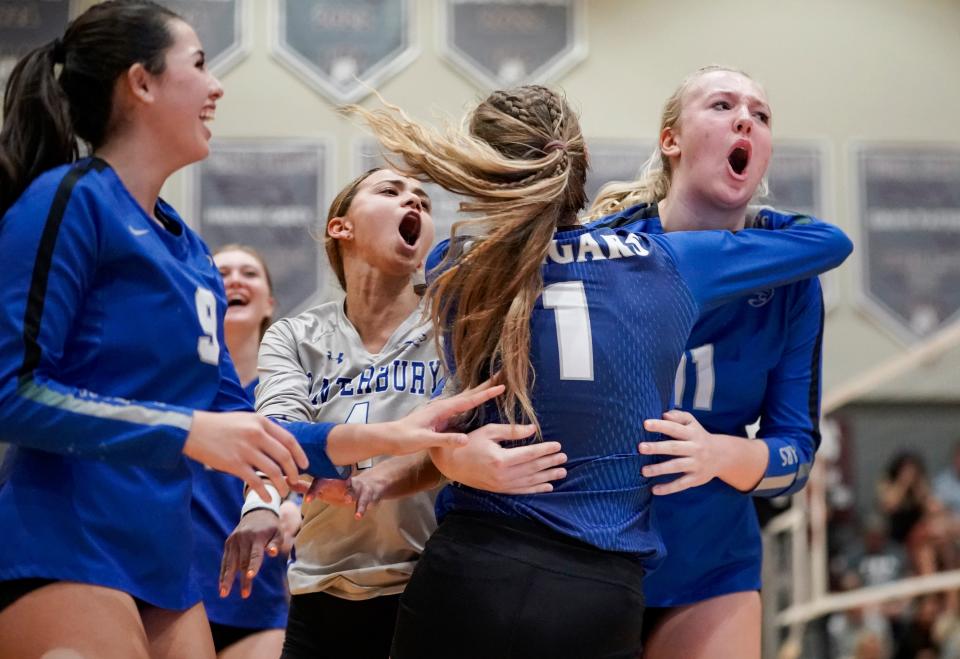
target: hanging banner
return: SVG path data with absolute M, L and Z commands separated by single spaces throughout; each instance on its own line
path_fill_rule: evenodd
M 769 165 L 767 178 L 770 192 L 764 202 L 781 210 L 798 212 L 835 223 L 836 219 L 825 216 L 825 199 L 822 149 L 820 145 L 795 143 L 779 144 L 774 147 L 773 156 Z M 831 271 L 820 276 L 825 308 L 829 311 L 836 307 L 839 297 L 836 271 Z
M 375 88 L 407 66 L 417 55 L 413 45 L 410 0 L 276 0 L 276 11 L 272 21 L 273 42 L 272 49 L 274 55 L 315 89 L 337 103 L 355 102 L 368 95 Z
M 859 192 L 860 252 L 862 267 L 862 290 L 870 312 L 889 323 L 907 340 L 925 337 L 960 317 L 960 164 L 960 148 L 863 145 L 854 151 Z
M 210 156 L 194 168 L 193 191 L 193 217 L 200 232 L 212 250 L 229 243 L 250 244 L 263 254 L 271 273 L 277 304 L 275 317 L 282 317 L 303 309 L 323 290 L 327 271 L 322 240 L 324 229 L 328 146 L 320 141 L 261 141 L 252 142 L 215 141 Z
M 216 74 L 223 74 L 244 58 L 248 51 L 248 40 L 244 31 L 247 25 L 244 14 L 249 0 L 161 0 L 161 4 L 175 12 L 194 28 L 202 44 L 206 57 L 207 67 Z
M 585 32 L 585 3 L 581 0 L 442 0 L 440 24 L 442 28 L 441 52 L 448 60 L 482 87 L 493 89 L 557 79 L 586 57 L 587 51 Z
M 783 210 L 791 210 L 824 219 L 824 201 L 822 175 L 822 158 L 820 146 L 814 145 L 790 144 L 777 144 L 774 148 L 773 155 L 768 170 L 769 195 L 767 200 L 770 205 Z
M 70 0 L 2 0 L 0 4 L 0 99 L 4 95 L 8 79 L 18 60 L 29 51 L 63 35 L 69 19 Z

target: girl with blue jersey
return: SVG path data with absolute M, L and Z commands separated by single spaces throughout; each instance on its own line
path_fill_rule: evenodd
M 287 543 L 278 551 L 279 557 L 265 562 L 259 576 L 258 587 L 246 600 L 237 593 L 226 598 L 219 597 L 219 574 L 224 542 L 238 519 L 238 502 L 243 500 L 243 483 L 238 479 L 191 461 L 193 476 L 192 514 L 195 534 L 194 568 L 213 636 L 214 646 L 220 659 L 279 657 L 282 646 L 287 614 L 286 557 L 300 518 L 299 507 L 291 500 L 280 505 L 280 522 L 284 526 Z M 224 282 L 227 306 L 224 322 L 225 342 L 234 362 L 240 382 L 252 404 L 257 381 L 257 353 L 261 339 L 272 318 L 274 303 L 270 274 L 262 255 L 249 245 L 229 244 L 218 249 L 212 257 Z
M 439 432 L 449 417 L 500 391 L 489 387 L 457 400 L 445 400 L 394 423 L 356 427 L 328 424 L 278 424 L 253 413 L 224 344 L 222 320 L 226 306 L 223 284 L 205 244 L 158 195 L 171 173 L 208 155 L 209 123 L 224 90 L 204 66 L 204 52 L 191 26 L 152 1 L 119 0 L 97 4 L 72 21 L 63 36 L 27 54 L 17 63 L 7 83 L 0 143 L 0 323 L 0 440 L 15 446 L 7 457 L 9 478 L 0 489 L 0 527 L 11 531 L 0 549 L 0 657 L 38 657 L 55 650 L 87 657 L 213 657 L 213 645 L 196 584 L 191 577 L 190 473 L 186 457 L 242 478 L 267 499 L 298 480 L 301 467 L 318 476 L 337 476 L 336 464 L 350 464 L 375 454 L 416 452 L 437 444 L 460 445 L 468 440 L 464 434 Z M 93 156 L 78 159 L 78 138 L 86 142 Z
M 438 530 L 432 535 L 402 597 L 391 656 L 395 659 L 522 657 L 636 657 L 640 650 L 644 566 L 663 556 L 663 547 L 650 518 L 651 482 L 640 471 L 653 460 L 636 449 L 637 441 L 658 439 L 642 422 L 667 411 L 682 350 L 698 315 L 740 295 L 804 278 L 837 265 L 849 254 L 851 243 L 837 228 L 800 219 L 785 221 L 783 230 L 757 230 L 645 234 L 628 228 L 579 225 L 576 215 L 585 202 L 586 151 L 578 120 L 561 96 L 538 85 L 491 93 L 465 120 L 466 131 L 432 129 L 412 121 L 396 107 L 373 112 L 356 108 L 388 151 L 403 155 L 409 175 L 428 177 L 453 192 L 473 198 L 461 207 L 480 216 L 469 222 L 470 239 L 452 242 L 445 262 L 432 272 L 428 295 L 454 388 L 470 387 L 497 371 L 508 388 L 503 399 L 484 408 L 481 419 L 535 423 L 538 439 L 563 441 L 568 476 L 546 493 L 514 496 L 496 494 L 453 484 L 438 496 Z
M 645 658 L 733 656 L 746 659 L 760 657 L 761 603 L 759 595 L 762 553 L 761 535 L 752 498 L 792 494 L 804 486 L 819 442 L 820 373 L 823 309 L 819 282 L 813 277 L 735 301 L 704 313 L 694 326 L 679 365 L 674 386 L 675 409 L 645 424 L 646 429 L 663 434 L 665 441 L 640 443 L 641 453 L 666 460 L 643 468 L 645 477 L 669 476 L 653 487 L 653 521 L 660 531 L 667 551 L 664 561 L 643 583 L 649 612 L 645 621 Z M 666 102 L 662 116 L 658 149 L 638 181 L 606 185 L 593 205 L 597 215 L 628 209 L 600 223 L 656 233 L 710 229 L 743 230 L 748 206 L 762 185 L 771 153 L 771 113 L 764 89 L 744 73 L 721 67 L 706 67 L 689 76 Z M 746 439 L 746 427 L 760 418 L 759 441 Z M 763 221 L 783 221 L 766 209 L 760 213 Z

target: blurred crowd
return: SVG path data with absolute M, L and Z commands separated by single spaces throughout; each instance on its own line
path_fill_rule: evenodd
M 832 511 L 829 534 L 831 591 L 839 592 L 886 584 L 905 577 L 960 568 L 960 445 L 959 441 L 953 450 L 951 463 L 931 473 L 919 452 L 903 451 L 892 458 L 876 484 L 875 500 L 867 513 L 856 514 L 852 508 Z M 960 659 L 960 590 L 951 590 L 908 599 L 896 600 L 835 613 L 826 620 L 826 642 L 831 659 Z

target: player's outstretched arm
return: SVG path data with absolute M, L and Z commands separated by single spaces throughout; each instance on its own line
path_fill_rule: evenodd
M 449 421 L 463 413 L 468 412 L 503 393 L 505 387 L 487 382 L 475 388 L 448 398 L 437 399 L 396 421 L 373 424 L 339 424 L 330 431 L 327 437 L 326 452 L 331 462 L 340 465 L 352 464 L 379 455 L 405 455 L 436 447 L 456 447 L 465 445 L 470 439 L 464 432 L 446 432 Z
M 559 442 L 540 442 L 527 446 L 512 448 L 502 448 L 501 442 L 525 439 L 535 433 L 535 426 L 528 425 L 487 424 L 469 433 L 468 444 L 455 448 L 442 447 L 430 449 L 429 453 L 394 458 L 384 461 L 344 481 L 336 479 L 315 479 L 305 498 L 305 502 L 315 498 L 332 505 L 355 505 L 357 520 L 380 500 L 403 497 L 435 486 L 445 477 L 471 487 L 504 494 L 528 494 L 550 492 L 554 488 L 550 482 L 566 478 L 566 470 L 561 466 L 567 461 Z

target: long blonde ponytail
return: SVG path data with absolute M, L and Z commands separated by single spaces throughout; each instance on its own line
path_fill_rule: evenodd
M 438 335 L 450 343 L 458 388 L 471 388 L 497 373 L 507 392 L 498 404 L 502 418 L 508 422 L 537 422 L 529 393 L 534 381 L 530 358 L 530 316 L 543 287 L 541 267 L 558 223 L 572 223 L 585 202 L 586 150 L 578 119 L 561 96 L 546 87 L 532 85 L 493 93 L 465 118 L 464 127 L 439 130 L 419 125 L 394 105 L 373 112 L 353 105 L 345 110 L 362 117 L 387 151 L 397 154 L 404 162 L 393 164 L 405 174 L 429 178 L 450 191 L 468 197 L 460 209 L 475 216 L 454 225 L 447 268 L 431 285 L 427 293 Z M 470 236 L 470 249 L 461 254 L 458 236 Z

